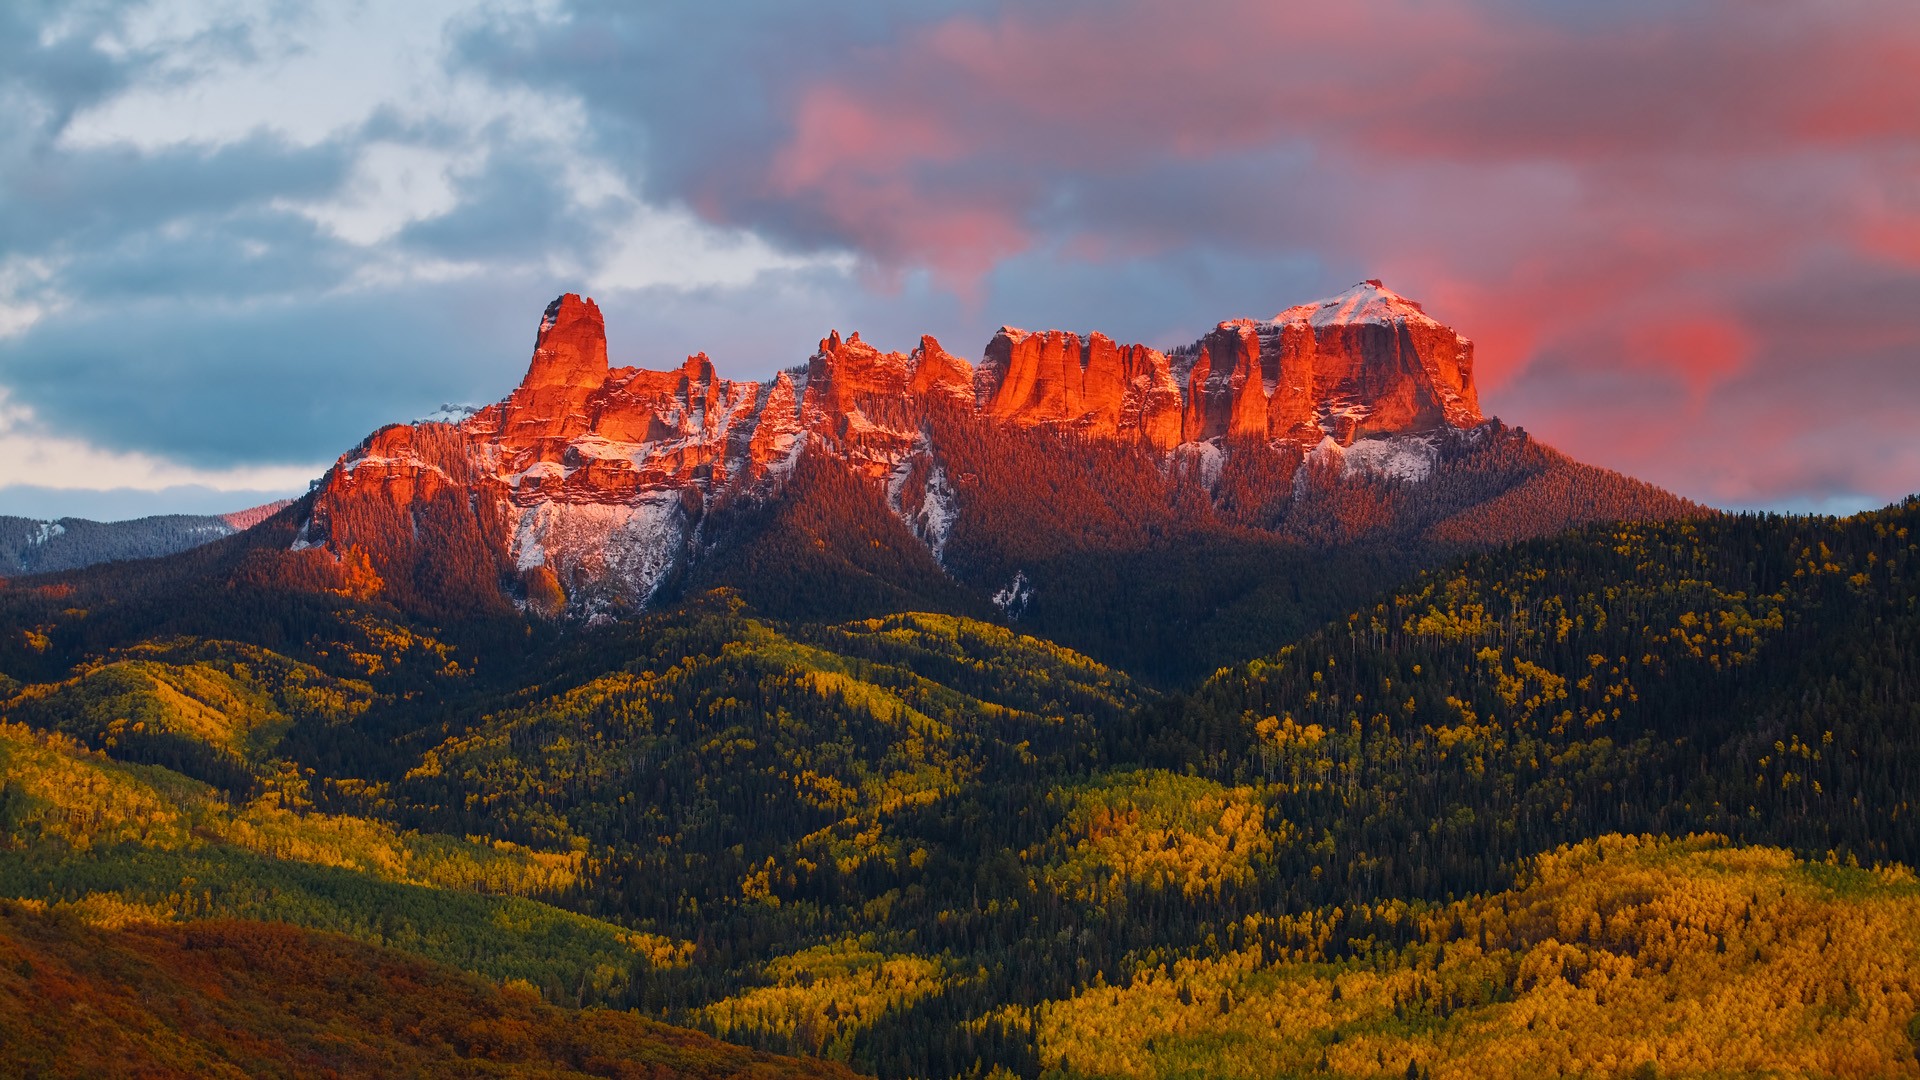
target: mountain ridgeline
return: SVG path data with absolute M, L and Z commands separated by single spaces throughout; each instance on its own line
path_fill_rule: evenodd
M 122 521 L 102 522 L 76 518 L 42 520 L 0 515 L 0 573 L 26 575 L 64 571 L 107 561 L 153 558 L 183 551 L 244 530 L 290 505 L 286 499 L 244 510 L 221 515 L 160 515 Z
M 0 583 L 0 998 L 72 1007 L 0 1009 L 0 1072 L 90 1074 L 804 1075 L 1094 1077 L 1920 1076 L 1920 828 L 1920 498 L 1849 519 L 1718 514 L 1565 457 L 1478 411 L 1468 342 L 1375 283 L 1165 352 L 1069 334 L 1002 330 L 976 369 L 928 341 L 902 355 L 831 334 L 806 366 L 762 384 L 721 381 L 702 357 L 671 373 L 609 368 L 593 305 L 565 297 L 549 310 L 526 382 L 465 421 L 387 427 L 343 457 L 314 493 L 242 533 L 166 557 Z
M 364 564 L 395 603 L 432 617 L 517 608 L 548 617 L 587 619 L 658 607 L 724 584 L 764 611 L 790 618 L 857 618 L 913 608 L 1006 618 L 1159 680 L 1173 683 L 1272 648 L 1420 567 L 1457 552 L 1600 520 L 1671 518 L 1705 511 L 1660 489 L 1572 461 L 1479 411 L 1470 341 L 1374 280 L 1327 300 L 1291 308 L 1270 319 L 1225 321 L 1193 345 L 1165 352 L 1100 336 L 1001 328 L 976 369 L 927 337 L 905 355 L 830 333 L 807 362 L 764 383 L 724 380 L 704 354 L 671 371 L 609 367 L 603 322 L 594 302 L 564 295 L 547 308 L 525 380 L 506 398 L 458 422 L 388 426 L 340 459 L 302 511 L 294 547 Z

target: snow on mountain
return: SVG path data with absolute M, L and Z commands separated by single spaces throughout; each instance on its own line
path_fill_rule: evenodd
M 854 335 L 824 337 L 806 365 L 763 383 L 722 379 L 704 353 L 666 371 L 610 367 L 601 313 L 594 302 L 569 293 L 545 308 L 526 378 L 503 401 L 483 407 L 447 406 L 422 422 L 385 428 L 342 457 L 321 486 L 297 542 L 303 547 L 431 554 L 433 530 L 453 528 L 493 554 L 504 576 L 552 578 L 570 611 L 586 616 L 645 604 L 675 573 L 701 558 L 703 522 L 715 506 L 775 497 L 804 453 L 836 461 L 874 487 L 886 506 L 939 561 L 968 511 L 964 485 L 949 475 L 932 433 L 941 423 L 974 425 L 988 439 L 995 430 L 1042 429 L 1143 448 L 1189 464 L 1208 490 L 1217 486 L 1232 455 L 1337 448 L 1347 469 L 1417 484 L 1432 471 L 1436 445 L 1421 434 L 1481 424 L 1472 378 L 1471 343 L 1375 280 L 1325 300 L 1288 309 L 1271 321 L 1226 321 L 1199 341 L 1168 353 L 1091 334 L 1000 328 L 976 369 L 926 336 L 910 353 L 884 351 Z

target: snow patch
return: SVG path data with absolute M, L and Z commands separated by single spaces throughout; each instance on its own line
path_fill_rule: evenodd
M 572 439 L 567 445 L 567 450 L 580 458 L 599 460 L 625 460 L 639 465 L 658 449 L 663 453 L 697 444 L 696 439 L 661 440 L 654 442 L 634 442 L 608 439 L 596 434 L 585 434 Z
M 558 462 L 542 461 L 533 464 L 523 471 L 508 478 L 509 485 L 516 489 L 520 488 L 527 479 L 534 479 L 543 482 L 550 479 L 564 480 L 569 471 Z
M 937 562 L 943 558 L 944 549 L 952 529 L 960 514 L 957 492 L 952 487 L 943 468 L 936 464 L 930 472 L 920 513 L 920 535 L 929 545 Z
M 1352 445 L 1343 447 L 1330 436 L 1325 436 L 1306 456 L 1302 472 L 1306 463 L 1321 464 L 1338 463 L 1343 479 L 1364 475 L 1410 483 L 1425 481 L 1436 467 L 1439 455 L 1436 438 L 1431 435 L 1404 435 L 1356 440 Z M 1296 476 L 1296 488 L 1301 477 Z
M 1018 619 L 1024 612 L 1035 590 L 1023 570 L 1019 570 L 1008 585 L 992 594 L 991 601 L 1010 619 Z
M 947 539 L 960 514 L 958 496 L 943 467 L 937 461 L 931 462 L 918 508 L 910 512 L 906 508 L 905 489 L 916 462 L 931 453 L 931 445 L 923 435 L 912 453 L 902 456 L 886 475 L 885 497 L 888 507 L 930 550 L 936 561 L 942 561 Z
M 28 543 L 35 546 L 45 545 L 52 539 L 64 534 L 66 530 L 64 526 L 57 521 L 39 522 L 35 534 L 29 538 Z
M 1347 475 L 1363 472 L 1399 481 L 1414 483 L 1426 480 L 1433 473 L 1439 455 L 1432 436 L 1413 435 L 1359 440 L 1345 450 L 1342 471 Z
M 1438 322 L 1426 314 L 1420 304 L 1396 293 L 1377 280 L 1368 280 L 1355 285 L 1336 296 L 1292 307 L 1274 317 L 1265 326 L 1275 328 L 1289 322 L 1305 322 L 1316 329 L 1341 325 L 1368 324 L 1388 326 L 1407 323 L 1438 326 Z
M 518 570 L 525 572 L 545 564 L 547 557 L 543 542 L 550 516 L 544 513 L 554 504 L 546 503 L 526 508 L 522 513 L 516 527 L 510 549 L 510 553 Z
M 442 423 L 452 425 L 458 425 L 479 411 L 481 406 L 464 403 L 443 403 L 439 408 L 413 421 L 414 424 L 429 423 Z
M 1190 461 L 1195 464 L 1203 486 L 1210 490 L 1217 486 L 1225 463 L 1226 453 L 1222 447 L 1213 441 L 1182 443 L 1172 451 L 1184 461 Z
M 766 468 L 766 475 L 777 482 L 783 481 L 792 474 L 805 450 L 809 434 L 803 430 L 791 436 L 791 445 L 784 458 L 769 462 Z M 787 438 L 783 435 L 781 439 Z
M 649 602 L 682 556 L 691 525 L 682 506 L 680 490 L 653 492 L 631 504 L 542 502 L 523 509 L 516 524 L 509 555 L 522 572 L 548 564 L 568 587 L 570 605 L 587 615 L 618 605 L 642 606 Z

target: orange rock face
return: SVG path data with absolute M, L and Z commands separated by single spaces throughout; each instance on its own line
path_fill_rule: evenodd
M 1469 342 L 1375 281 L 1331 299 L 1286 310 L 1269 321 L 1225 321 L 1194 344 L 1168 353 L 1095 335 L 1001 329 L 989 343 L 978 371 L 925 336 L 910 353 L 884 352 L 854 335 L 828 334 L 806 364 L 763 383 L 722 379 L 704 353 L 666 371 L 609 367 L 603 318 L 595 302 L 570 293 L 548 305 L 526 376 L 507 398 L 454 426 L 427 423 L 387 427 L 343 458 L 328 475 L 301 543 L 342 551 L 356 543 L 384 550 L 353 530 L 398 529 L 431 502 L 439 522 L 465 505 L 473 537 L 496 537 L 503 573 L 518 574 L 526 605 L 544 611 L 561 602 L 580 614 L 640 604 L 691 555 L 704 509 L 716 494 L 777 488 L 802 452 L 830 455 L 883 488 L 888 501 L 937 554 L 960 507 L 932 442 L 936 417 L 1015 427 L 1050 427 L 1162 450 L 1218 439 L 1237 447 L 1285 440 L 1304 445 L 1480 424 Z
M 1141 439 L 1164 450 L 1182 441 L 1181 395 L 1164 354 L 1141 345 L 1120 346 L 1098 332 L 1085 337 L 1059 331 L 1032 333 L 1004 326 L 989 343 L 976 383 L 976 399 L 987 419 L 1023 426 L 1064 426 L 1098 438 Z
M 821 342 L 808 367 L 804 397 L 801 406 L 802 424 L 824 451 L 838 455 L 875 481 L 888 475 L 923 439 L 925 423 L 931 409 L 971 408 L 973 372 L 969 365 L 945 352 L 934 338 L 926 335 L 911 353 L 882 352 L 853 333 L 843 341 L 836 330 Z
M 499 433 L 502 444 L 529 448 L 554 440 L 564 440 L 586 429 L 585 402 L 607 380 L 608 368 L 604 322 L 596 303 L 568 293 L 549 305 L 542 319 L 529 369 L 521 385 L 502 403 Z
M 1317 411 L 1321 427 L 1329 432 L 1350 422 L 1352 435 L 1390 434 L 1444 427 L 1470 427 L 1483 422 L 1472 377 L 1472 342 L 1428 316 L 1419 305 L 1387 289 L 1377 280 L 1369 280 L 1329 300 L 1293 308 L 1277 316 L 1271 325 L 1284 332 L 1292 328 L 1292 346 L 1279 349 L 1282 370 L 1295 370 Z
M 1104 336 L 1002 329 L 988 345 L 975 388 L 982 414 L 992 420 L 1026 426 L 1064 426 L 1098 437 L 1140 441 L 1158 449 L 1221 438 L 1236 442 L 1288 440 L 1312 444 L 1329 435 L 1345 445 L 1357 437 L 1472 426 L 1482 421 L 1472 382 L 1472 343 L 1429 317 L 1416 305 L 1371 280 L 1329 300 L 1293 308 L 1268 321 L 1225 321 L 1195 344 L 1166 355 L 1140 345 L 1119 346 Z

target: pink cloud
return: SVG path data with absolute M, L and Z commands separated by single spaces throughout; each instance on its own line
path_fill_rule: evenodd
M 1739 321 L 1717 312 L 1699 312 L 1637 325 L 1626 334 L 1626 354 L 1631 364 L 1667 373 L 1685 383 L 1695 400 L 1724 378 L 1743 369 L 1754 347 L 1747 329 Z
M 1328 266 L 1386 278 L 1478 341 L 1482 384 L 1497 396 L 1547 356 L 1571 357 L 1632 387 L 1680 386 L 1679 410 L 1750 374 L 1767 337 L 1754 318 L 1755 296 L 1787 294 L 1819 275 L 1920 268 L 1920 16 L 1909 0 L 1857 0 L 1817 5 L 1723 1 L 1686 8 L 1577 12 L 1489 0 L 1371 0 L 1310 6 L 1239 0 L 1176 6 L 1119 0 L 948 19 L 884 46 L 854 51 L 831 73 L 793 89 L 790 136 L 769 153 L 764 193 L 884 264 L 926 266 L 964 292 L 1006 259 L 1046 244 L 1067 258 L 1152 254 L 1192 245 L 1314 253 Z M 1101 201 L 1100 193 L 1162 174 L 1254 169 L 1277 152 L 1305 163 L 1270 182 Z M 1177 203 L 1219 190 L 1234 204 L 1202 216 Z M 1569 413 L 1557 413 L 1565 439 L 1591 445 Z M 1657 424 L 1635 445 L 1662 446 Z M 1737 464 L 1767 460 L 1766 446 Z M 1764 412 L 1763 394 L 1742 406 Z

